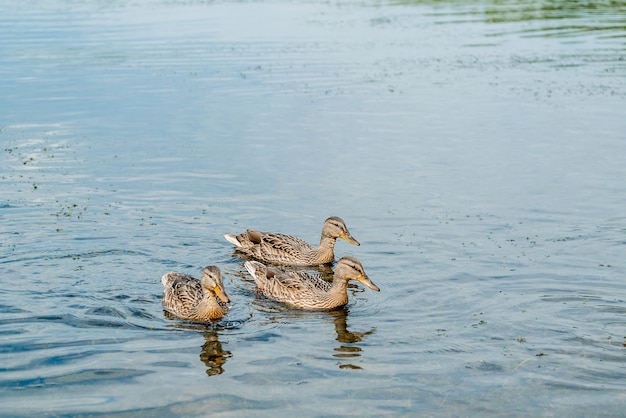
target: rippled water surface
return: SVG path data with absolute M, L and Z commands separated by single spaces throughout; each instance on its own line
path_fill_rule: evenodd
M 231 2 L 122 0 L 81 2 L 3 1 L 0 9 L 0 401 L 5 416 L 458 416 L 620 416 L 626 407 L 626 2 L 490 1 Z M 223 234 L 251 228 L 292 233 L 316 243 L 325 217 L 341 215 L 361 247 L 338 242 L 335 254 L 358 256 L 381 293 L 355 286 L 346 310 L 310 313 L 291 310 L 260 297 Z M 207 264 L 219 265 L 233 303 L 229 316 L 211 327 L 168 319 L 162 312 L 160 275 L 172 269 L 197 276 Z

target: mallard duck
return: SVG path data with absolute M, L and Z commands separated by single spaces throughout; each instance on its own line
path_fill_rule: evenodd
M 334 216 L 326 219 L 322 229 L 320 243 L 317 248 L 297 237 L 285 234 L 256 231 L 250 229 L 238 235 L 224 234 L 225 239 L 233 244 L 240 253 L 263 262 L 288 266 L 314 266 L 329 263 L 334 260 L 334 248 L 337 238 L 342 238 L 352 245 L 360 246 L 359 242 L 352 237 L 345 224 L 341 218 Z
M 377 292 L 381 291 L 367 276 L 360 261 L 354 257 L 346 256 L 337 261 L 332 283 L 326 281 L 317 275 L 299 271 L 287 271 L 273 267 L 269 267 L 257 261 L 245 261 L 245 267 L 253 277 L 258 288 L 266 297 L 285 303 L 293 307 L 312 310 L 330 310 L 348 304 L 347 285 L 349 280 L 357 280 L 369 288 Z
M 163 275 L 161 281 L 164 287 L 163 306 L 166 311 L 182 319 L 197 321 L 208 321 L 220 319 L 228 313 L 228 304 L 230 300 L 224 289 L 220 269 L 215 266 L 208 266 L 203 269 L 202 276 L 200 280 L 185 274 L 174 272 L 169 272 Z

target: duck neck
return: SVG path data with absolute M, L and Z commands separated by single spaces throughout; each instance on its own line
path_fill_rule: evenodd
M 330 299 L 332 299 L 334 307 L 342 306 L 348 303 L 347 286 L 348 281 L 344 279 L 339 278 L 335 275 L 333 279 L 332 285 L 328 293 Z
M 313 260 L 311 260 L 311 264 L 324 264 L 332 262 L 334 259 L 334 251 L 333 251 L 336 239 L 322 236 L 319 247 L 312 252 Z
M 336 243 L 336 238 L 322 236 L 320 240 L 320 246 L 319 244 L 320 249 L 328 249 L 333 250 Z

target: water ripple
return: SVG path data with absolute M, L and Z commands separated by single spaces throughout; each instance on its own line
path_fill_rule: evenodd
M 18 389 L 30 387 L 43 387 L 60 385 L 64 386 L 71 385 L 78 385 L 93 384 L 105 381 L 122 381 L 136 378 L 150 373 L 149 371 L 132 369 L 94 369 L 90 370 L 83 370 L 78 372 L 44 378 L 27 379 L 3 382 L 3 384 L 14 389 Z
M 0 345 L 0 352 L 5 353 L 18 353 L 23 352 L 43 350 L 43 351 L 57 348 L 80 347 L 98 345 L 115 345 L 133 340 L 130 336 L 126 338 L 107 338 L 83 340 L 60 341 L 36 343 L 28 342 L 5 343 Z
M 55 323 L 77 328 L 107 328 L 130 329 L 152 329 L 152 326 L 141 325 L 125 321 L 112 320 L 89 318 L 81 318 L 72 314 L 58 314 L 54 315 L 40 315 L 15 318 L 4 318 L 0 320 L 0 325 L 23 324 L 48 323 Z M 125 316 L 120 317 L 125 319 Z

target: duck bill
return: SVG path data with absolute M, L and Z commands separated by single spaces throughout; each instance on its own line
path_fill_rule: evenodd
M 369 278 L 369 277 L 365 275 L 362 275 L 357 278 L 357 280 L 369 288 L 374 291 L 379 292 L 380 290 Z
M 354 238 L 353 238 L 349 232 L 345 232 L 340 235 L 340 238 L 342 238 L 348 242 L 348 243 L 356 246 L 360 246 L 360 243 Z
M 222 286 L 217 285 L 216 287 L 215 285 L 214 291 L 220 300 L 225 303 L 230 303 L 230 299 L 226 293 L 225 292 Z

